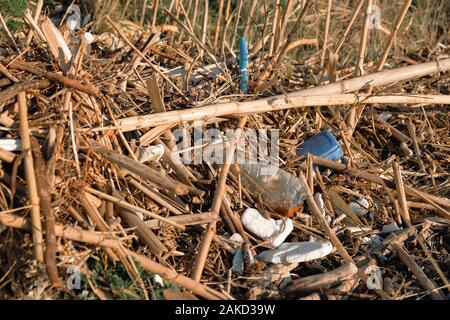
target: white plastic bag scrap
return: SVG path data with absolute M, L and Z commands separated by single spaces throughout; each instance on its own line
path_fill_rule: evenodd
M 257 257 L 264 262 L 277 264 L 278 263 L 286 264 L 304 262 L 313 260 L 325 257 L 333 251 L 333 245 L 328 241 L 324 242 L 307 242 L 289 243 L 285 243 L 281 244 L 278 248 L 265 251 L 261 252 Z
M 381 291 L 383 282 L 381 270 L 378 266 L 374 265 L 369 265 L 365 270 L 364 272 L 368 275 L 366 282 L 367 288 L 371 290 L 380 289 Z
M 255 209 L 249 209 L 251 208 L 245 210 L 241 217 L 242 223 L 244 227 L 260 238 L 267 241 L 267 239 L 270 246 L 276 247 L 280 246 L 285 240 L 293 230 L 293 225 L 292 221 L 288 218 L 276 220 L 272 219 L 266 219 Z
M 240 234 L 239 233 L 235 233 L 231 236 L 230 236 L 229 240 L 233 242 L 233 244 L 234 248 L 238 248 L 241 247 L 244 242 L 244 240 Z
M 356 215 L 361 216 L 365 215 L 368 211 L 369 207 L 369 202 L 364 198 L 359 198 L 359 199 L 352 201 L 349 203 L 349 207 L 354 211 Z
M 139 158 L 139 162 L 144 163 L 148 162 L 149 161 L 159 161 L 162 157 L 164 153 L 164 146 L 161 144 L 157 144 L 159 145 L 154 145 L 146 147 L 141 147 L 140 150 Z
M 162 287 L 164 287 L 164 283 L 163 279 L 160 275 L 156 274 L 155 274 L 153 278 L 153 282 L 154 280 L 155 284 L 159 284 Z

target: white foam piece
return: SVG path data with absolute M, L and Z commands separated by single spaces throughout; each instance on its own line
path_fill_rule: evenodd
M 368 276 L 366 282 L 367 288 L 371 290 L 377 289 L 381 290 L 383 281 L 382 276 L 381 270 L 378 266 L 374 265 L 369 265 L 365 270 L 365 272 Z
M 286 243 L 281 244 L 278 248 L 264 251 L 259 254 L 257 258 L 265 262 L 277 264 L 278 263 L 286 264 L 304 262 L 322 258 L 328 255 L 333 251 L 333 247 L 331 243 L 327 241 L 325 242 L 308 242 Z
M 280 246 L 293 230 L 293 224 L 291 220 L 287 218 L 285 219 L 273 220 L 275 219 L 266 219 L 257 211 L 259 210 L 249 208 L 245 210 L 241 217 L 242 223 L 246 229 L 247 229 L 255 235 L 264 240 L 269 240 L 268 243 L 274 247 Z
M 141 150 L 139 157 L 139 162 L 144 163 L 148 162 L 149 161 L 159 161 L 163 155 L 164 153 L 164 146 L 161 144 L 157 144 L 159 145 L 154 145 L 146 147 L 141 147 L 140 152 Z
M 0 147 L 5 150 L 10 151 L 21 151 L 22 149 L 21 140 L 17 139 L 0 139 Z
M 368 212 L 369 206 L 369 202 L 364 198 L 359 198 L 359 199 L 352 201 L 349 203 L 349 207 L 351 208 L 353 212 L 359 216 L 363 216 L 364 215 Z
M 85 32 L 83 35 L 83 37 L 84 41 L 88 44 L 91 44 L 94 40 L 94 36 L 93 34 L 89 32 Z

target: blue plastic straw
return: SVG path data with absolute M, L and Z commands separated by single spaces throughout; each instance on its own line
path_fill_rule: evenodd
M 245 37 L 241 37 L 240 40 L 240 45 L 239 64 L 241 76 L 240 88 L 242 93 L 247 93 L 248 91 L 248 73 L 247 69 L 248 63 L 248 46 Z

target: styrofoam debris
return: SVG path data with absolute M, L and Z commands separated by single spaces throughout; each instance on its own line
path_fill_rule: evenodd
M 276 220 L 272 219 L 266 219 L 257 211 L 259 210 L 249 208 L 245 210 L 241 217 L 242 223 L 244 227 L 260 238 L 264 240 L 269 240 L 268 243 L 274 247 L 279 247 L 293 230 L 293 225 L 292 221 L 288 218 Z
M 21 141 L 20 139 L 0 139 L 0 147 L 5 150 L 10 151 L 21 151 L 22 148 Z
M 164 287 L 164 282 L 162 277 L 157 274 L 155 274 L 153 279 L 155 283 L 161 285 L 159 286 Z
M 157 144 L 159 145 L 154 145 L 146 147 L 141 147 L 140 150 L 139 158 L 139 162 L 144 163 L 148 162 L 149 161 L 159 161 L 163 155 L 164 153 L 164 146 L 161 144 Z
M 331 253 L 333 249 L 331 242 L 327 241 L 325 242 L 308 242 L 286 243 L 281 244 L 278 248 L 264 251 L 260 253 L 257 257 L 264 262 L 277 263 L 289 264 L 289 263 L 310 261 L 324 257 Z
M 371 290 L 378 289 L 382 289 L 382 285 L 383 281 L 382 277 L 381 270 L 378 266 L 374 265 L 370 265 L 365 269 L 365 273 L 368 275 L 366 282 L 367 288 Z
M 386 225 L 383 226 L 382 229 L 380 233 L 391 233 L 400 230 L 400 229 L 396 223 L 394 221 L 393 223 Z
M 363 237 L 363 243 L 368 245 L 369 246 L 376 246 L 381 244 L 383 239 L 379 236 L 377 235 L 373 235 L 369 237 Z
M 352 201 L 349 203 L 349 207 L 354 211 L 356 215 L 361 216 L 365 215 L 368 211 L 369 207 L 369 202 L 364 198 L 359 198 L 359 199 Z
M 73 12 L 73 14 L 68 17 L 67 20 L 66 24 L 67 28 L 71 31 L 74 31 L 81 28 L 81 11 L 78 5 L 74 4 L 73 4 L 69 6 L 67 10 L 67 14 L 69 14 Z

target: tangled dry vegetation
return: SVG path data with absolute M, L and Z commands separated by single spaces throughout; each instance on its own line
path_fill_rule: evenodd
M 92 17 L 71 30 L 67 23 L 76 12 L 68 10 L 68 3 L 32 1 L 20 19 L 3 14 L 0 48 L 0 151 L 1 167 L 0 200 L 0 299 L 385 299 L 448 299 L 450 206 L 449 73 L 449 1 L 343 1 L 321 0 L 117 1 L 77 1 L 82 19 L 89 13 Z M 275 219 L 281 218 L 241 184 L 241 179 L 228 165 L 186 164 L 170 153 L 176 142 L 170 132 L 182 128 L 192 134 L 194 120 L 203 120 L 202 128 L 280 129 L 280 168 L 306 179 L 309 194 L 301 211 L 292 218 L 294 229 L 287 239 L 291 242 L 328 239 L 336 249 L 326 257 L 314 261 L 286 264 L 245 263 L 242 274 L 231 270 L 236 247 L 230 235 L 240 233 L 247 256 L 269 249 L 267 244 L 244 228 L 239 217 L 246 208 L 255 208 Z M 345 154 L 342 164 L 314 156 L 297 158 L 295 151 L 307 138 L 324 129 L 332 130 L 340 141 Z M 249 43 L 249 93 L 240 92 L 239 39 L 242 34 Z M 147 146 L 162 145 L 162 159 L 142 162 Z M 349 204 L 356 199 L 366 199 L 369 208 L 357 218 Z M 380 24 L 373 29 L 373 16 L 365 9 L 373 3 L 381 9 Z M 321 207 L 312 196 L 321 192 L 325 206 Z M 11 19 L 24 23 L 15 30 L 9 30 Z

